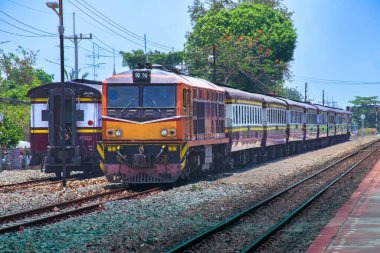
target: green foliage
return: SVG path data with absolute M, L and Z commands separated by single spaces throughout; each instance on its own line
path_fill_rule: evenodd
M 6 76 L 6 80 L 11 80 L 19 84 L 32 83 L 35 73 L 33 66 L 36 61 L 37 53 L 30 50 L 28 51 L 20 47 L 16 51 L 16 53 L 9 53 L 7 56 L 0 48 L 0 73 Z
M 68 72 L 65 68 L 64 71 L 65 81 L 70 81 L 75 79 L 75 70 L 73 69 L 72 68 L 70 72 Z M 86 79 L 89 75 L 89 73 L 87 72 L 84 73 L 80 76 L 79 77 L 80 69 L 78 72 L 78 78 L 81 79 Z
M 0 147 L 15 147 L 21 139 L 22 137 L 22 132 L 20 128 L 15 124 L 15 121 L 13 121 L 8 117 L 10 116 L 5 115 L 2 124 L 0 121 Z
M 149 53 L 149 62 L 153 64 L 159 64 L 165 66 L 175 66 L 181 64 L 183 61 L 183 52 L 166 53 L 158 51 L 154 51 Z M 121 51 L 120 53 L 123 57 L 123 66 L 127 66 L 131 69 L 132 69 L 136 67 L 138 63 L 143 64 L 146 62 L 146 58 L 145 54 L 143 50 L 134 50 L 131 52 L 125 52 Z
M 297 37 L 291 20 L 280 11 L 266 5 L 245 2 L 231 9 L 223 8 L 212 8 L 204 15 L 198 18 L 185 46 L 184 60 L 190 74 L 209 80 L 213 79 L 213 51 L 215 47 L 216 62 L 216 82 L 230 85 L 244 90 L 265 93 L 274 92 L 274 80 L 280 87 L 288 74 L 288 65 L 293 56 Z
M 281 90 L 279 95 L 284 97 L 288 99 L 290 99 L 296 101 L 302 101 L 303 99 L 303 97 L 301 93 L 296 89 L 295 88 L 283 87 L 283 89 Z
M 41 83 L 41 84 L 45 84 L 52 83 L 54 78 L 54 75 L 50 75 L 45 72 L 41 69 L 35 69 L 35 74 L 37 78 Z
M 359 128 L 361 128 L 361 122 L 360 115 L 363 114 L 365 115 L 364 124 L 365 128 L 371 127 L 375 127 L 376 122 L 375 121 L 375 106 L 379 104 L 378 96 L 363 97 L 359 96 L 355 96 L 355 99 L 349 102 L 354 105 L 351 108 L 353 121 L 354 123 L 358 124 Z
M 194 25 L 199 18 L 204 16 L 210 10 L 218 11 L 224 9 L 231 9 L 235 8 L 240 4 L 247 2 L 250 2 L 256 4 L 261 4 L 266 5 L 272 8 L 282 12 L 287 18 L 291 17 L 293 13 L 288 11 L 285 5 L 282 4 L 282 0 L 236 0 L 238 1 L 230 0 L 194 0 L 193 5 L 188 7 L 188 12 L 190 15 L 191 21 Z
M 20 47 L 16 51 L 16 53 L 4 53 L 0 48 L 0 74 L 5 78 L 0 78 L 0 97 L 10 99 L 27 101 L 26 93 L 32 88 L 40 85 L 43 83 L 51 83 L 53 77 L 45 72 L 41 69 L 35 69 L 34 66 L 36 61 L 37 53 L 25 50 Z M 0 111 L 4 116 L 5 120 L 1 132 L 1 141 L 0 145 L 7 147 L 14 145 L 14 141 L 17 140 L 16 145 L 20 139 L 29 140 L 29 134 L 30 106 L 22 104 L 12 104 L 0 103 Z

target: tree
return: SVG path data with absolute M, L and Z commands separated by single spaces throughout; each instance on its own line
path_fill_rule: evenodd
M 22 137 L 22 133 L 15 123 L 9 117 L 5 115 L 3 119 L 3 122 L 0 122 L 0 148 L 7 147 L 15 147 L 21 139 Z
M 282 4 L 282 0 L 236 0 L 238 1 L 230 0 L 208 0 L 204 1 L 200 0 L 194 0 L 193 5 L 188 7 L 188 12 L 190 16 L 192 24 L 196 24 L 197 20 L 201 17 L 205 15 L 209 10 L 216 10 L 218 11 L 222 9 L 231 9 L 235 8 L 240 4 L 245 2 L 249 2 L 257 4 L 263 4 L 280 11 L 289 19 L 293 13 L 288 11 L 288 9 Z
M 302 94 L 296 89 L 295 88 L 283 87 L 283 89 L 281 90 L 279 95 L 292 100 L 297 101 L 302 101 Z
M 36 63 L 37 53 L 30 50 L 28 51 L 22 48 L 23 47 L 19 47 L 16 49 L 16 53 L 12 53 L 6 54 L 0 49 L 0 74 L 4 74 L 6 80 L 11 80 L 18 84 L 22 84 L 31 83 L 33 80 L 35 73 L 33 66 Z
M 13 100 L 22 100 L 27 101 L 26 93 L 32 88 L 40 85 L 43 83 L 48 83 L 52 82 L 53 77 L 42 70 L 34 68 L 37 57 L 37 53 L 25 50 L 20 47 L 16 51 L 16 53 L 4 53 L 0 48 L 0 77 L 0 97 Z M 3 124 L 13 129 L 5 132 L 10 135 L 8 137 L 7 135 L 8 141 L 4 141 L 2 145 L 6 147 L 12 143 L 10 140 L 14 138 L 27 140 L 29 137 L 30 106 L 26 104 L 12 103 L 14 104 L 5 103 L 4 100 L 0 104 L 0 111 L 8 121 Z
M 166 53 L 158 51 L 154 51 L 149 53 L 149 62 L 155 64 L 159 64 L 165 66 L 171 66 L 175 67 L 177 65 L 182 64 L 183 60 L 183 52 Z M 136 67 L 138 63 L 143 64 L 146 62 L 146 58 L 145 54 L 143 50 L 134 50 L 131 52 L 125 52 L 121 51 L 120 53 L 123 57 L 123 66 L 127 66 L 131 69 L 132 69 Z
M 360 115 L 363 114 L 365 115 L 364 124 L 365 127 L 375 127 L 375 108 L 380 102 L 378 99 L 378 96 L 363 97 L 359 96 L 355 96 L 354 100 L 348 102 L 354 105 L 351 107 L 353 122 L 361 126 L 361 122 Z
M 75 78 L 75 70 L 73 69 L 71 69 L 70 73 L 69 71 L 68 73 L 66 69 L 64 69 L 65 80 L 68 81 L 74 80 Z M 90 73 L 87 72 L 83 73 L 81 77 L 77 77 L 81 79 L 85 79 L 90 75 L 88 74 Z M 79 69 L 78 73 L 78 75 L 80 71 Z
M 289 77 L 289 64 L 292 60 L 297 37 L 291 20 L 284 15 L 282 11 L 277 10 L 267 5 L 257 4 L 248 1 L 231 9 L 227 8 L 212 8 L 196 20 L 193 30 L 188 37 L 185 47 L 184 57 L 186 66 L 190 74 L 210 80 L 213 80 L 214 70 L 213 58 L 215 53 L 215 62 L 216 82 L 230 85 L 248 91 L 266 93 L 274 91 L 274 80 L 281 88 L 285 80 Z

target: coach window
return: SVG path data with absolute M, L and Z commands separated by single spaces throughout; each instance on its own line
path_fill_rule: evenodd
M 242 122 L 242 107 L 243 106 L 239 105 L 239 123 L 241 126 Z
M 244 106 L 244 124 L 247 124 L 247 115 L 248 117 L 247 112 L 247 106 Z
M 234 105 L 232 105 L 232 115 L 233 123 L 235 126 L 236 122 L 236 109 Z
M 253 107 L 248 108 L 250 109 L 250 114 L 249 112 L 250 118 L 250 125 L 254 124 L 253 123 Z
M 236 105 L 236 124 L 239 125 L 240 123 L 240 119 L 239 118 L 240 116 L 239 107 L 240 106 Z
M 255 123 L 258 124 L 259 122 L 259 108 L 256 108 L 255 106 Z
M 272 109 L 269 109 L 269 123 L 272 124 L 273 123 L 272 116 Z

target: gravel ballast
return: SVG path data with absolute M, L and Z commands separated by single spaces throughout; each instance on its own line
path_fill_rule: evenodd
M 214 225 L 256 200 L 294 181 L 297 175 L 311 171 L 331 160 L 351 152 L 366 143 L 375 139 L 375 137 L 367 137 L 336 145 L 331 147 L 290 157 L 260 165 L 250 166 L 226 174 L 208 176 L 205 180 L 193 183 L 151 196 L 136 200 L 110 202 L 104 206 L 102 211 L 68 219 L 61 222 L 40 227 L 30 228 L 17 233 L 4 234 L 0 236 L 0 252 L 107 252 L 111 251 L 122 252 L 161 252 L 167 250 L 193 235 Z M 39 201 L 39 197 L 35 197 L 34 201 Z

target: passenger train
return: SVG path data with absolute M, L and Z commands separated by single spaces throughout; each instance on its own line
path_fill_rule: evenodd
M 88 175 L 97 175 L 102 174 L 99 165 L 98 153 L 96 149 L 96 143 L 101 140 L 101 82 L 85 80 L 74 80 L 76 81 L 65 82 L 64 97 L 64 114 L 61 118 L 61 107 L 62 87 L 61 83 L 52 83 L 39 86 L 30 90 L 26 95 L 30 98 L 31 108 L 30 132 L 31 152 L 32 158 L 29 166 L 41 166 L 43 171 L 47 173 L 55 173 L 57 177 L 61 177 L 63 163 L 63 159 L 68 169 L 68 174 L 72 171 L 82 171 Z M 62 134 L 65 142 L 65 148 L 68 157 L 62 158 L 61 147 Z M 65 129 L 61 130 L 61 121 L 63 118 Z
M 101 165 L 108 180 L 112 182 L 121 182 L 129 184 L 164 183 L 173 183 L 180 179 L 185 179 L 196 173 L 207 171 L 222 170 L 252 162 L 261 161 L 337 143 L 349 139 L 351 124 L 351 112 L 315 104 L 298 102 L 283 98 L 251 93 L 227 87 L 223 87 L 204 80 L 175 73 L 158 66 L 136 69 L 114 75 L 102 82 L 102 139 L 97 146 Z

